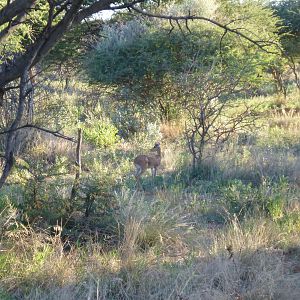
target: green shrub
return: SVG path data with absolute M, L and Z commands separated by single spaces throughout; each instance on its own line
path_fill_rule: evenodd
M 222 203 L 226 212 L 230 214 L 234 214 L 239 217 L 243 217 L 246 215 L 254 215 L 257 213 L 261 213 L 270 216 L 273 221 L 283 218 L 288 195 L 291 191 L 288 183 L 285 178 L 280 178 L 278 182 L 274 182 L 267 178 L 260 186 L 256 187 L 251 184 L 246 184 L 239 180 L 233 180 L 231 181 L 221 188 L 220 193 Z
M 282 217 L 284 213 L 284 198 L 279 194 L 275 194 L 272 198 L 271 196 L 269 200 L 267 203 L 266 207 L 269 214 L 273 220 L 276 220 Z
M 278 220 L 278 223 L 282 230 L 285 231 L 289 233 L 295 232 L 299 233 L 300 231 L 300 214 L 297 210 L 297 212 L 293 212 L 285 214 L 283 217 Z
M 85 126 L 84 125 L 83 135 L 84 139 L 97 147 L 102 148 L 110 147 L 116 144 L 120 139 L 118 135 L 118 129 L 112 124 L 107 120 L 98 120 L 94 119 L 92 120 L 88 120 Z
M 245 184 L 239 180 L 234 180 L 229 182 L 227 186 L 221 188 L 221 193 L 222 201 L 227 212 L 231 214 L 235 214 L 239 216 L 244 216 L 246 212 L 254 209 L 255 203 L 257 199 L 257 189 L 253 188 L 251 184 Z

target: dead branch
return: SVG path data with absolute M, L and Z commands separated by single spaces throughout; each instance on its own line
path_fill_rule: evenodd
M 0 132 L 0 135 L 7 134 L 11 132 L 13 132 L 26 128 L 33 128 L 47 133 L 51 134 L 56 137 L 64 139 L 75 143 L 77 142 L 75 138 L 71 137 L 69 137 L 63 134 L 58 131 L 54 131 L 49 129 L 43 128 L 36 125 L 31 124 L 27 124 L 16 128 Z

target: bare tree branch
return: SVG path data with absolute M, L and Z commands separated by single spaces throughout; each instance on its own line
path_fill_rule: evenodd
M 7 134 L 11 132 L 14 132 L 22 129 L 29 128 L 33 128 L 47 133 L 51 134 L 56 137 L 64 139 L 75 143 L 77 142 L 75 138 L 67 136 L 63 134 L 58 131 L 54 131 L 49 129 L 43 128 L 36 125 L 31 124 L 28 124 L 15 128 L 3 131 L 0 132 L 0 135 Z
M 78 24 L 79 23 L 84 19 L 90 17 L 90 16 L 103 10 L 107 10 L 111 9 L 110 6 L 110 5 L 114 3 L 116 1 L 108 0 L 99 0 L 88 7 L 83 9 L 78 12 L 74 18 L 74 24 Z

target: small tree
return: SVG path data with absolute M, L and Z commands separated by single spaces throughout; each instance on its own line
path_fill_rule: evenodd
M 207 156 L 204 151 L 209 145 L 213 151 L 213 153 L 231 137 L 238 132 L 247 130 L 253 127 L 258 115 L 254 108 L 249 107 L 245 102 L 243 106 L 232 98 L 247 88 L 247 84 L 242 82 L 242 73 L 234 77 L 225 72 L 219 72 L 213 67 L 208 73 L 186 74 L 182 76 L 182 87 L 185 91 L 185 95 L 183 99 L 183 105 L 187 115 L 187 119 L 185 129 L 185 135 L 189 150 L 192 156 L 192 165 L 193 169 L 200 165 Z

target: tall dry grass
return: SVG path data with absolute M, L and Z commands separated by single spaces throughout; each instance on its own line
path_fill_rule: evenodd
M 19 240 L 18 244 L 19 249 L 10 260 L 10 269 L 5 278 L 1 277 L 1 288 L 6 290 L 16 299 L 85 299 L 289 299 L 288 296 L 295 294 L 295 285 L 297 273 L 293 273 L 284 251 L 273 246 L 282 241 L 274 225 L 265 220 L 253 220 L 245 225 L 235 220 L 225 229 L 220 228 L 212 229 L 214 233 L 206 243 L 195 236 L 193 241 L 189 246 L 193 250 L 184 256 L 174 258 L 171 253 L 160 255 L 151 250 L 147 251 L 138 248 L 138 235 L 141 230 L 141 223 L 131 218 L 126 224 L 123 240 L 117 252 L 106 253 L 96 244 L 91 244 L 88 252 L 79 248 L 74 248 L 71 252 L 65 253 L 60 239 L 44 234 L 39 234 L 32 232 L 24 232 L 15 237 Z M 229 251 L 228 246 L 232 247 Z

